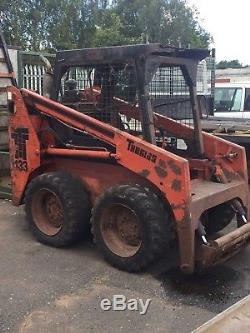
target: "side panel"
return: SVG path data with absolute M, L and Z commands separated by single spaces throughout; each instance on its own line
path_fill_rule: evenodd
M 35 131 L 21 94 L 15 90 L 15 94 L 12 95 L 14 105 L 13 110 L 13 114 L 10 116 L 9 129 L 10 164 L 11 169 L 12 191 L 12 198 L 13 204 L 17 205 L 21 203 L 27 182 L 31 173 L 40 166 L 40 145 Z M 12 87 L 7 89 L 11 92 Z M 17 108 L 19 112 L 16 112 Z

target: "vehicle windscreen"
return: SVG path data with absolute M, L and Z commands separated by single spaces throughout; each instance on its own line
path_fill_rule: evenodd
M 242 98 L 243 89 L 241 88 L 234 88 L 230 87 L 221 88 L 217 87 L 218 88 L 215 88 L 214 111 L 240 111 Z

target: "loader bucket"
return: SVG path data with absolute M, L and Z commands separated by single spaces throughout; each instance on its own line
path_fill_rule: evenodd
M 211 267 L 217 264 L 225 261 L 236 254 L 238 252 L 250 242 L 250 223 L 246 223 L 246 224 L 229 233 L 214 240 L 209 243 L 209 245 L 202 244 L 201 247 L 197 253 L 199 254 L 199 258 L 197 258 L 198 264 L 197 266 L 198 270 L 203 270 Z

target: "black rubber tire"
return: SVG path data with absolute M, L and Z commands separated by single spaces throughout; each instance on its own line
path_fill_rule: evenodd
M 27 188 L 25 198 L 25 207 L 26 217 L 29 223 L 31 231 L 37 240 L 42 243 L 55 247 L 64 247 L 75 243 L 84 237 L 89 228 L 91 209 L 90 199 L 88 194 L 79 180 L 64 172 L 53 172 L 47 173 L 38 176 L 31 181 Z M 60 200 L 63 208 L 63 221 L 62 226 L 59 232 L 52 236 L 46 234 L 39 229 L 34 220 L 32 213 L 32 200 L 35 193 L 40 190 L 44 189 L 44 188 L 54 192 Z
M 169 211 L 161 199 L 150 190 L 139 185 L 118 185 L 109 189 L 100 196 L 97 201 L 95 206 L 92 211 L 92 216 L 91 220 L 92 228 L 91 230 L 94 237 L 94 240 L 100 252 L 111 265 L 122 270 L 130 272 L 136 272 L 144 270 L 152 263 L 156 262 L 167 249 L 169 245 L 171 237 L 171 221 Z M 141 232 L 141 242 L 138 251 L 130 257 L 122 257 L 111 251 L 103 238 L 101 230 L 101 218 L 105 207 L 114 204 L 118 204 L 125 205 L 131 209 L 137 216 Z
M 207 234 L 210 235 L 214 234 L 220 231 L 230 224 L 233 219 L 235 215 L 235 213 L 232 208 L 229 202 L 228 202 L 221 204 L 214 207 L 210 209 L 206 212 L 207 215 L 201 218 Z

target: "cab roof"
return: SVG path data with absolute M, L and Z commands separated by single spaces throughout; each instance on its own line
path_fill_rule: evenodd
M 58 61 L 62 64 L 69 65 L 73 66 L 78 64 L 85 65 L 91 64 L 91 65 L 107 63 L 106 64 L 117 62 L 121 63 L 133 60 L 142 56 L 146 57 L 149 56 L 161 56 L 165 57 L 178 58 L 191 59 L 195 61 L 200 61 L 209 56 L 210 52 L 206 49 L 192 49 L 178 48 L 170 46 L 163 46 L 158 43 L 153 43 L 149 44 L 142 44 L 119 46 L 109 47 L 89 48 L 58 51 L 56 56 Z

